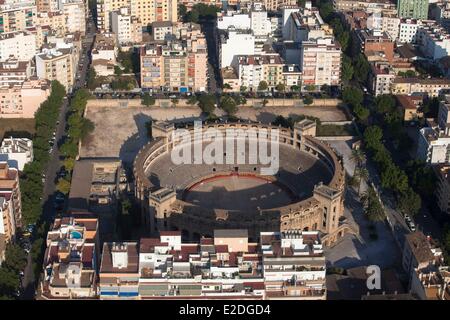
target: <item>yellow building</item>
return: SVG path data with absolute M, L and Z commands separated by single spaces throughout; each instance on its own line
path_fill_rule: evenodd
M 421 93 L 427 95 L 431 97 L 437 97 L 441 91 L 446 89 L 450 89 L 450 79 L 438 79 L 434 78 L 430 79 L 406 78 L 398 78 L 393 80 L 391 89 L 391 93 L 395 95 L 409 95 L 415 93 Z
M 129 0 L 97 0 L 97 20 L 98 28 L 102 30 L 110 30 L 110 15 L 112 12 L 120 10 L 120 8 L 126 7 L 130 8 L 131 15 L 139 19 L 142 27 L 146 27 L 149 24 L 156 21 L 168 21 L 177 22 L 177 0 L 137 0 L 133 1 Z
M 26 7 L 20 7 L 12 9 L 6 10 L 2 10 L 0 13 L 0 21 L 3 23 L 0 23 L 0 33 L 3 33 L 19 31 L 23 31 L 27 28 L 34 27 L 36 24 L 37 9 L 36 6 L 30 6 Z

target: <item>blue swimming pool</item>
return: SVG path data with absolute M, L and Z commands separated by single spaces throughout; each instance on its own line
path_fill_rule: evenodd
M 71 235 L 70 233 L 72 239 L 80 239 L 82 238 L 82 234 L 80 232 L 76 231 L 71 231 Z

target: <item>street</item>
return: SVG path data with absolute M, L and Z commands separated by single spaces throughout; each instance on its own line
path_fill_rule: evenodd
M 55 182 L 57 173 L 61 168 L 59 147 L 54 147 L 51 156 L 45 175 L 44 189 L 42 197 L 43 206 L 42 211 L 43 220 L 51 223 L 55 217 L 56 213 L 54 206 L 54 194 L 56 190 L 56 186 Z M 81 70 L 77 69 L 77 80 L 73 89 L 73 92 L 82 87 L 85 82 L 90 59 L 89 54 L 94 38 L 95 32 L 95 27 L 93 22 L 90 18 L 89 23 L 91 32 L 83 39 L 83 44 L 85 44 L 87 48 L 86 50 L 81 52 L 79 65 L 82 66 Z M 29 300 L 34 298 L 37 284 L 32 267 L 32 262 L 31 255 L 29 252 L 28 257 L 28 262 L 24 271 L 24 275 L 22 281 L 21 300 Z M 59 123 L 56 127 L 55 146 L 60 142 L 65 135 L 66 125 L 66 120 L 69 104 L 69 98 L 65 98 L 60 110 Z M 66 97 L 70 96 L 68 93 Z

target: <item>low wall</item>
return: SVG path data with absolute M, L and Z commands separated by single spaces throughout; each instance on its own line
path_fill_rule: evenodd
M 314 99 L 312 105 L 305 105 L 302 99 L 282 99 L 266 98 L 267 102 L 266 107 L 306 107 L 304 108 L 312 107 L 337 107 L 342 101 L 338 99 Z M 90 99 L 87 103 L 87 108 L 92 107 L 121 107 L 125 108 L 130 107 L 144 107 L 141 103 L 141 99 Z M 149 107 L 161 107 L 165 108 L 180 107 L 197 107 L 187 103 L 188 99 L 178 99 L 178 102 L 175 106 L 170 99 L 156 99 L 155 104 Z M 245 107 L 262 107 L 262 103 L 263 99 L 247 99 Z

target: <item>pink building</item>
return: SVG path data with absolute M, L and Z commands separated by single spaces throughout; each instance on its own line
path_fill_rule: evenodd
M 0 88 L 0 118 L 34 118 L 34 114 L 40 106 L 42 102 L 44 102 L 50 94 L 51 88 L 49 81 L 42 79 L 32 79 L 24 82 L 20 85 L 5 87 Z

